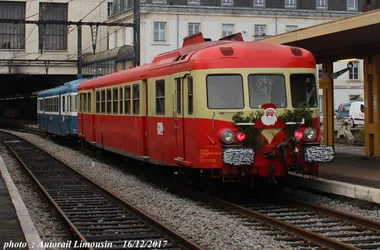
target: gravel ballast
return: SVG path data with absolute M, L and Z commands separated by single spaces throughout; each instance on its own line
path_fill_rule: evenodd
M 71 149 L 61 146 L 35 135 L 18 132 L 12 132 L 15 134 L 42 148 L 73 168 L 85 176 L 96 182 L 106 189 L 116 194 L 131 204 L 136 206 L 179 233 L 195 242 L 206 249 L 292 249 L 291 247 L 270 237 L 248 225 L 244 225 L 232 215 L 225 214 L 205 207 L 185 198 L 181 198 L 145 183 L 140 180 L 135 176 L 129 175 L 117 168 L 100 162 Z
M 17 188 L 20 195 L 37 230 L 40 237 L 43 242 L 65 242 L 70 239 L 70 235 L 65 230 L 63 222 L 59 217 L 59 214 L 54 209 L 45 196 L 41 192 L 34 182 L 19 163 L 7 151 L 5 146 L 0 142 L 0 153 L 15 185 Z M 36 247 L 40 242 L 35 242 Z M 55 249 L 60 249 L 64 250 L 63 248 L 53 248 Z M 52 248 L 45 248 L 48 249 L 54 249 Z
M 148 184 L 131 175 L 129 175 L 116 167 L 102 163 L 87 156 L 82 155 L 81 153 L 59 145 L 35 135 L 17 132 L 14 133 L 41 147 L 79 172 L 98 183 L 105 188 L 146 212 L 173 229 L 192 240 L 206 249 L 293 249 L 284 243 L 279 242 L 262 232 L 261 233 L 248 225 L 238 220 L 231 215 L 212 210 L 187 199 L 178 197 Z M 380 220 L 380 214 L 378 210 L 361 209 L 358 204 L 353 202 L 337 200 L 303 191 L 291 189 L 286 189 L 284 195 L 292 196 L 316 204 L 374 220 Z

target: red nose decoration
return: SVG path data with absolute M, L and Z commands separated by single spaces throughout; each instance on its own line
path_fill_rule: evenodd
M 238 131 L 237 136 L 238 141 L 243 141 L 246 137 L 246 136 L 243 132 L 239 132 Z

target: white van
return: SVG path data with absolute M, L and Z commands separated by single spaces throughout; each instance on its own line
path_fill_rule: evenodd
M 349 120 L 351 127 L 355 127 L 357 125 L 364 125 L 364 103 L 363 101 L 360 101 L 356 102 L 352 102 L 349 111 Z

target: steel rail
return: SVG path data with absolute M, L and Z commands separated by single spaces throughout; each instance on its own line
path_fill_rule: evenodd
M 101 192 L 121 205 L 134 215 L 139 219 L 144 222 L 151 227 L 161 233 L 169 239 L 176 243 L 184 249 L 195 250 L 202 250 L 203 248 L 166 226 L 161 223 L 140 209 L 134 206 L 118 196 L 112 192 L 105 189 L 93 180 L 84 176 L 80 173 L 66 164 L 62 161 L 53 156 L 45 150 L 25 139 L 6 131 L 0 130 L 0 133 L 7 134 L 16 138 L 20 141 L 24 141 L 32 147 L 34 147 L 39 150 L 51 157 L 60 164 L 82 180 L 86 181 L 92 186 L 96 188 Z M 84 242 L 88 242 L 85 237 L 66 215 L 56 202 L 50 195 L 43 186 L 29 169 L 26 164 L 6 141 L 1 140 L 6 147 L 14 154 L 16 158 L 26 170 L 41 189 L 45 195 L 50 201 L 64 219 L 69 226 L 72 231 L 76 234 L 78 238 Z M 89 249 L 93 248 L 86 248 Z
M 380 222 L 372 221 L 368 219 L 361 217 L 349 214 L 344 212 L 338 211 L 328 208 L 317 205 L 306 203 L 307 202 L 298 201 L 290 199 L 285 199 L 286 202 L 291 205 L 296 205 L 297 207 L 301 207 L 305 208 L 310 211 L 325 215 L 331 218 L 337 218 L 344 221 L 351 223 L 357 226 L 372 230 L 380 233 Z
M 306 241 L 312 242 L 322 247 L 325 247 L 332 250 L 354 250 L 359 249 L 352 246 L 343 243 L 313 232 L 293 225 L 279 220 L 243 207 L 221 199 L 214 197 L 210 197 L 210 200 L 213 204 L 221 206 L 237 212 L 242 215 L 247 216 L 270 226 L 280 230 L 284 231 L 302 239 Z

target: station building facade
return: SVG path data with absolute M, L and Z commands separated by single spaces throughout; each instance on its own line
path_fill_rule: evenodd
M 141 64 L 150 63 L 157 54 L 176 49 L 182 46 L 183 38 L 201 31 L 205 37 L 216 40 L 234 33 L 241 32 L 245 41 L 254 41 L 262 38 L 312 26 L 361 13 L 367 6 L 366 0 L 345 0 L 341 1 L 329 0 L 141 0 L 140 18 L 141 22 L 140 28 L 141 32 Z M 357 98 L 363 97 L 363 61 L 355 60 L 353 69 L 339 77 L 336 82 L 336 95 L 337 104 Z M 133 0 L 113 0 L 109 18 L 109 22 L 133 22 Z M 110 49 L 133 44 L 133 28 L 109 27 L 109 45 Z M 346 67 L 347 62 L 336 62 L 334 66 L 334 72 Z
M 95 0 L 27 0 L 1 0 L 0 6 L 0 74 L 37 75 L 77 75 L 77 27 L 63 24 L 48 24 L 44 25 L 26 24 L 24 20 L 68 21 L 102 22 L 107 20 L 109 12 L 109 1 Z M 92 53 L 93 51 L 91 32 L 95 30 L 87 26 L 82 26 L 82 39 L 83 53 Z M 98 27 L 97 34 L 96 52 L 108 49 L 108 31 L 107 27 Z M 7 23 L 7 19 L 14 19 L 23 20 L 20 23 Z

